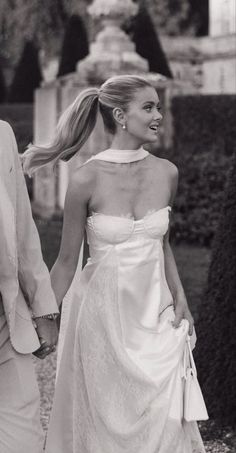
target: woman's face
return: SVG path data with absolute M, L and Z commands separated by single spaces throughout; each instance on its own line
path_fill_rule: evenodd
M 151 87 L 148 87 L 137 90 L 137 91 L 132 101 L 128 104 L 128 109 L 125 114 L 126 132 L 135 140 L 137 140 L 137 143 L 142 144 L 150 142 L 155 142 L 157 139 L 158 130 L 160 122 L 163 118 L 160 112 L 159 101 L 157 93 L 155 89 Z

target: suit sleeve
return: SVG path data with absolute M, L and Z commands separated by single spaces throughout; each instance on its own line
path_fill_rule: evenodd
M 11 129 L 12 139 L 12 144 L 16 169 L 16 185 L 17 189 L 16 202 L 16 223 L 18 255 L 18 273 L 20 285 L 34 316 L 36 317 L 51 313 L 58 313 L 58 308 L 54 294 L 51 285 L 49 272 L 46 265 L 43 260 L 38 232 L 32 216 L 31 206 L 23 173 L 18 153 L 15 137 Z

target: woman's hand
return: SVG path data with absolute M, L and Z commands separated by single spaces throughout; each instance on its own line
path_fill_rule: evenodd
M 174 328 L 178 328 L 182 320 L 183 319 L 187 319 L 189 323 L 189 335 L 192 335 L 193 333 L 194 320 L 192 316 L 185 297 L 183 297 L 176 300 L 175 307 L 175 318 L 172 324 Z

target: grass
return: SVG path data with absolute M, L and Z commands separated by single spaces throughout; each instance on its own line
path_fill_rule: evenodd
M 210 261 L 210 249 L 203 246 L 182 244 L 180 245 L 172 246 L 181 280 L 186 293 L 187 299 L 196 322 L 198 316 L 198 312 L 204 292 L 207 280 L 208 269 Z

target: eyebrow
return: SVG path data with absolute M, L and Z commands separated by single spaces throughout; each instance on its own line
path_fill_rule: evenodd
M 145 101 L 143 104 L 143 106 L 147 104 L 155 105 L 159 106 L 157 105 L 161 105 L 160 104 L 159 100 L 157 103 L 153 101 Z

